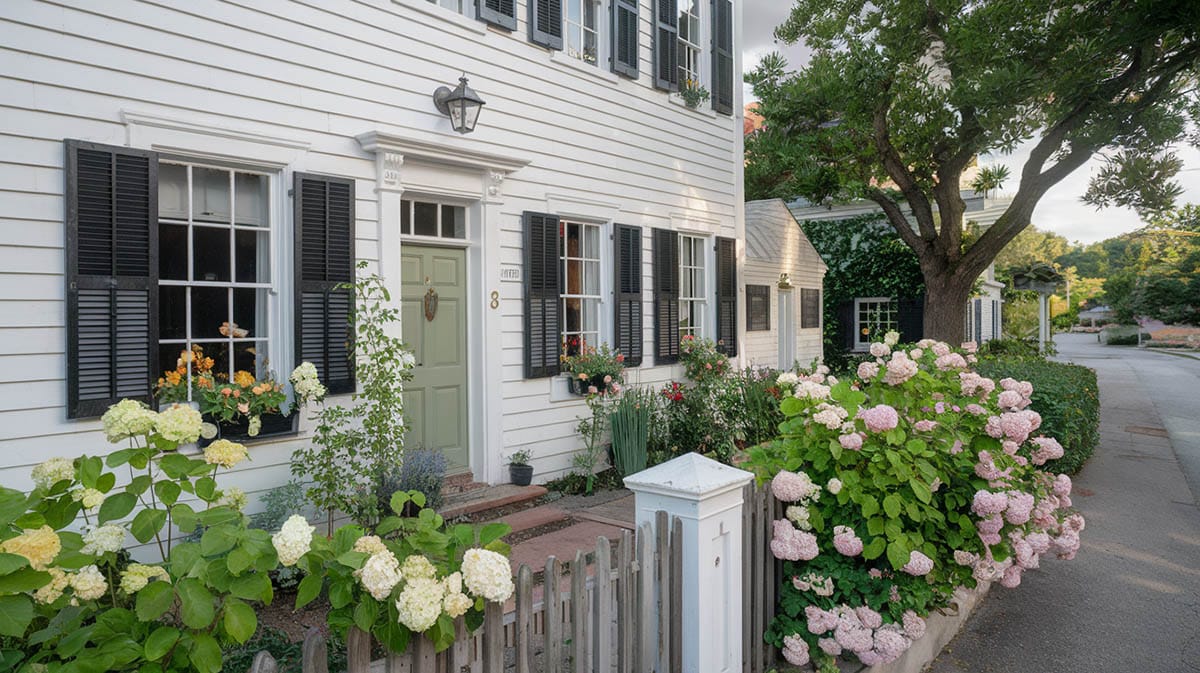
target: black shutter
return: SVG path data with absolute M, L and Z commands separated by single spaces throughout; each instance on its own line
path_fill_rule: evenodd
M 718 113 L 727 115 L 732 114 L 734 89 L 733 74 L 733 4 L 731 0 L 713 0 L 713 33 L 712 44 L 713 90 L 711 96 L 713 109 Z
M 656 365 L 678 362 L 680 341 L 679 326 L 679 246 L 677 232 L 655 228 L 653 232 L 653 247 L 655 359 Z
M 634 79 L 639 77 L 639 35 L 640 29 L 639 0 L 612 0 L 612 59 L 611 68 L 614 73 Z
M 557 375 L 560 371 L 560 347 L 561 333 L 560 300 L 559 219 L 554 215 L 526 212 L 523 215 L 525 237 L 524 244 L 525 303 L 524 310 L 525 358 L 525 378 L 538 378 Z
M 477 18 L 491 25 L 512 31 L 517 29 L 517 22 L 515 14 L 516 8 L 516 0 L 477 0 Z
M 737 356 L 737 259 L 735 238 L 716 237 L 716 283 L 717 287 L 716 338 L 718 351 L 730 357 Z
M 764 285 L 746 285 L 746 307 L 747 311 L 746 318 L 746 331 L 769 331 L 770 327 L 770 286 Z
M 65 142 L 65 197 L 67 418 L 97 417 L 122 398 L 151 402 L 158 341 L 158 233 L 157 229 L 158 155 L 152 152 L 71 140 Z
M 552 49 L 560 51 L 563 47 L 563 0 L 528 0 L 529 15 L 528 19 L 529 33 L 529 40 L 534 43 Z
M 995 300 L 991 300 L 992 320 L 991 339 L 1000 339 L 1000 328 L 999 305 L 999 301 Z
M 625 365 L 630 368 L 641 365 L 643 355 L 642 270 L 642 227 L 617 224 L 615 228 L 614 280 L 615 294 L 614 338 L 616 349 L 625 356 Z
M 656 88 L 671 91 L 678 91 L 678 28 L 679 14 L 677 0 L 653 0 L 655 16 L 653 26 L 654 30 L 653 44 L 654 66 L 655 70 L 654 83 Z
M 924 299 L 922 295 L 916 298 L 899 300 L 897 319 L 901 343 L 912 343 L 923 339 L 923 319 Z
M 820 327 L 821 303 L 821 291 L 818 289 L 801 289 L 801 322 L 800 327 L 803 329 Z
M 982 299 L 974 299 L 974 331 L 971 340 L 978 341 L 982 341 Z
M 355 182 L 350 179 L 295 173 L 294 178 L 295 281 L 295 334 L 297 361 L 312 361 L 329 393 L 351 393 L 356 388 L 353 346 L 354 339 L 353 314 L 355 297 L 353 288 L 355 257 Z
M 836 313 L 838 325 L 838 333 L 842 347 L 847 351 L 852 351 L 856 349 L 857 343 L 855 328 L 855 300 L 847 300 L 838 303 Z

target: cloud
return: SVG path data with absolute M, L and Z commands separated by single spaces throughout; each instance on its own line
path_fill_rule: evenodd
M 792 3 L 786 0 L 745 0 L 743 7 L 743 67 L 746 72 L 753 70 L 765 55 L 774 51 L 780 51 L 786 59 L 790 67 L 797 67 L 809 61 L 812 51 L 802 44 L 787 44 L 776 39 L 773 33 L 775 28 L 786 20 L 791 13 Z M 755 101 L 749 86 L 744 84 L 744 98 L 746 102 Z

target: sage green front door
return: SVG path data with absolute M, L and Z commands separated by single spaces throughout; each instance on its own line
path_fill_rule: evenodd
M 403 396 L 410 427 L 405 442 L 406 447 L 422 446 L 441 450 L 447 458 L 449 471 L 455 472 L 467 470 L 469 452 L 468 437 L 466 252 L 462 249 L 405 244 L 402 248 L 402 328 L 404 341 L 415 353 L 414 379 L 405 385 Z

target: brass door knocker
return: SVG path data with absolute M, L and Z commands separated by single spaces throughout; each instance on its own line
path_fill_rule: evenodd
M 424 314 L 427 321 L 433 321 L 437 313 L 439 298 L 438 294 L 435 289 L 431 287 L 426 293 L 423 300 Z

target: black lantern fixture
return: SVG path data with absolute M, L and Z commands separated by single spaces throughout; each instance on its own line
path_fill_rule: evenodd
M 433 95 L 435 106 L 441 113 L 449 116 L 454 130 L 462 134 L 470 133 L 474 130 L 480 110 L 485 103 L 474 91 L 467 86 L 468 81 L 465 74 L 459 79 L 459 85 L 453 90 L 444 86 L 438 88 Z

